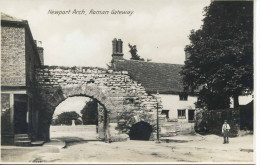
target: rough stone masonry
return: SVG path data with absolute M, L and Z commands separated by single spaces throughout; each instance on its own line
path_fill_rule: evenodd
M 140 121 L 144 121 L 148 123 L 154 128 L 150 140 L 154 139 L 156 131 L 156 115 L 157 101 L 155 97 L 147 94 L 144 87 L 131 79 L 126 71 L 116 72 L 100 68 L 82 67 L 71 67 L 49 66 L 45 66 L 42 68 L 37 70 L 37 77 L 36 75 L 38 90 L 37 105 L 39 113 L 39 126 L 38 135 L 45 140 L 49 140 L 49 128 L 54 111 L 57 105 L 69 97 L 76 96 L 85 96 L 97 99 L 104 108 L 107 113 L 107 118 L 106 122 L 108 123 L 105 129 L 110 129 L 111 137 L 115 138 L 121 134 L 128 134 L 132 125 Z M 160 115 L 161 122 L 165 119 L 165 116 Z M 113 122 L 117 127 L 111 127 Z M 159 110 L 161 112 L 161 105 Z

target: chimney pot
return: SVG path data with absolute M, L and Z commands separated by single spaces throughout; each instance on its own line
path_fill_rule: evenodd
M 121 39 L 118 39 L 114 38 L 112 42 L 112 53 L 113 51 L 112 55 L 113 59 L 123 59 L 123 47 L 122 49 L 123 43 Z

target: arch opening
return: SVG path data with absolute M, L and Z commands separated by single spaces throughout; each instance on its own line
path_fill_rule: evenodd
M 110 132 L 109 125 L 111 114 L 111 109 L 112 111 L 117 107 L 113 101 L 110 96 L 111 94 L 103 88 L 91 86 L 83 85 L 68 85 L 66 86 L 60 86 L 56 88 L 43 88 L 39 90 L 39 94 L 40 98 L 35 106 L 39 107 L 38 120 L 37 118 L 38 124 L 35 130 L 37 130 L 36 135 L 37 133 L 37 138 L 46 141 L 50 141 L 50 127 L 55 110 L 58 105 L 68 98 L 77 96 L 81 96 L 90 98 L 97 101 L 100 110 L 105 115 L 98 115 L 102 120 L 103 126 L 98 128 L 98 137 L 102 140 L 109 141 L 110 136 Z
M 152 126 L 149 123 L 142 121 L 139 122 L 131 126 L 129 134 L 130 140 L 149 140 L 152 132 L 153 130 Z
M 50 136 L 50 140 L 54 139 L 58 139 L 68 141 L 89 140 L 93 141 L 94 140 L 105 140 L 105 133 L 107 125 L 107 116 L 108 118 L 106 107 L 98 100 L 93 97 L 85 95 L 75 95 L 64 99 L 55 109 L 52 114 L 52 120 L 50 124 L 49 134 Z

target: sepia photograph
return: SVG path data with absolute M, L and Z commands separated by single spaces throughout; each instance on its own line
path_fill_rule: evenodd
M 0 0 L 1 26 L 1 163 L 11 164 L 15 163 L 30 164 L 40 163 L 71 164 L 90 164 L 96 163 L 105 164 L 121 163 L 178 164 L 182 163 L 191 164 L 201 163 L 214 164 L 218 163 L 233 164 L 255 164 L 256 147 L 255 134 L 255 73 L 255 16 L 254 9 L 255 1 L 251 0 L 230 1 L 226 0 L 77 0 Z

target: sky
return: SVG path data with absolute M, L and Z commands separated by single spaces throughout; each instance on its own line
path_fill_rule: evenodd
M 76 112 L 81 116 L 81 112 L 80 112 L 86 104 L 87 102 L 91 100 L 90 98 L 86 97 L 74 96 L 76 97 L 70 97 L 65 100 L 59 104 L 56 108 L 54 112 L 54 114 L 53 118 L 54 118 L 58 117 L 56 116 L 62 113 L 63 112 L 75 111 Z
M 41 41 L 44 48 L 44 61 L 45 65 L 73 66 L 94 66 L 106 68 L 111 60 L 112 50 L 112 40 L 115 38 L 121 38 L 123 42 L 123 48 L 124 58 L 129 59 L 130 57 L 128 43 L 132 44 L 137 46 L 138 54 L 145 59 L 152 59 L 153 62 L 157 62 L 179 64 L 183 64 L 185 59 L 184 46 L 190 43 L 188 37 L 192 29 L 199 29 L 202 24 L 203 14 L 203 8 L 209 5 L 210 0 L 123 0 L 43 0 L 0 0 L 0 11 L 20 19 L 28 20 L 32 34 L 35 40 Z M 59 114 L 65 111 L 70 111 L 74 110 L 79 113 L 86 103 L 87 98 L 78 97 L 68 98 L 56 108 L 55 115 Z M 106 15 L 98 15 L 88 14 L 91 9 L 95 11 L 113 10 L 130 11 L 134 12 L 131 16 L 110 14 Z M 64 11 L 71 10 L 70 14 L 62 15 L 48 14 L 49 10 L 58 11 Z M 87 15 L 79 15 L 71 14 L 74 9 L 79 11 L 84 10 Z
M 123 52 L 126 59 L 130 58 L 128 43 L 137 45 L 138 54 L 145 59 L 152 59 L 153 62 L 183 64 L 185 57 L 184 48 L 189 42 L 188 36 L 189 36 L 191 29 L 199 29 L 202 24 L 203 14 L 203 8 L 209 4 L 210 0 L 137 0 L 72 0 L 46 0 L 42 1 L 38 0 L 0 0 L 0 10 L 5 13 L 21 19 L 28 20 L 34 39 L 42 42 L 44 49 L 44 53 L 45 65 L 78 66 L 96 66 L 106 68 L 111 59 L 112 51 L 112 40 L 120 37 L 123 41 Z M 134 11 L 133 15 L 92 15 L 88 14 L 91 9 L 95 11 L 111 10 Z M 75 15 L 70 14 L 64 15 L 59 15 L 48 14 L 49 10 L 59 11 L 70 10 L 86 10 L 86 15 Z

